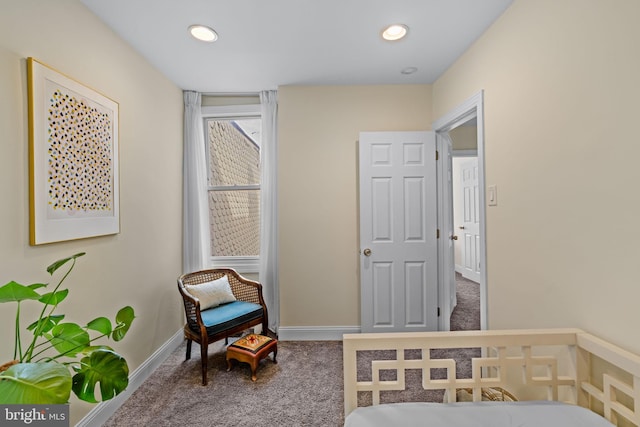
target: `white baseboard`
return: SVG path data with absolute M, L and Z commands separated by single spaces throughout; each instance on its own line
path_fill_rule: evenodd
M 282 326 L 278 328 L 278 339 L 282 341 L 329 341 L 342 340 L 343 334 L 350 333 L 360 333 L 360 326 L 348 326 L 306 327 L 284 327 Z
M 130 375 L 127 389 L 111 400 L 97 404 L 91 411 L 76 424 L 76 427 L 91 427 L 103 425 L 131 395 L 153 372 L 177 347 L 183 343 L 184 339 L 184 333 L 182 328 L 177 332 L 159 348 Z
M 455 267 L 455 272 L 462 274 L 463 273 L 464 267 L 461 265 L 456 264 Z

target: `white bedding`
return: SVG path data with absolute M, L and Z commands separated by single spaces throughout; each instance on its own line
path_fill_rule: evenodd
M 418 402 L 396 403 L 356 408 L 345 420 L 344 427 L 393 427 L 397 426 L 410 427 L 414 426 L 427 427 L 521 427 L 609 427 L 614 426 L 598 414 L 579 406 L 549 401 L 521 401 L 519 402 L 463 402 L 450 404 Z

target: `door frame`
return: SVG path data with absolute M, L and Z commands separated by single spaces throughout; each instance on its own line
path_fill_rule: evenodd
M 479 189 L 480 245 L 480 323 L 482 331 L 488 328 L 487 279 L 486 234 L 485 158 L 484 137 L 484 124 L 483 89 L 475 94 L 437 120 L 433 122 L 432 129 L 437 133 L 447 132 L 459 126 L 475 116 L 477 120 L 477 150 L 479 180 L 478 184 Z M 439 301 L 442 313 L 446 315 L 439 317 L 439 330 L 449 330 L 449 317 L 447 313 L 451 312 L 452 308 L 447 297 L 449 293 L 445 287 L 445 283 L 439 281 L 438 286 Z M 439 200 L 438 228 L 442 229 L 444 225 L 443 219 L 450 215 L 453 209 L 452 203 L 443 203 Z M 446 259 L 443 245 L 439 245 L 438 258 Z M 443 181 L 438 181 L 438 194 L 442 194 L 445 189 Z M 448 269 L 455 268 L 454 264 L 442 266 Z M 453 260 L 448 260 L 453 264 Z

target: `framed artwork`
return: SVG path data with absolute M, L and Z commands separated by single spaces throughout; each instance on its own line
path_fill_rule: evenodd
M 118 130 L 118 103 L 32 58 L 27 58 L 29 110 L 30 207 L 30 245 L 36 245 L 119 233 Z

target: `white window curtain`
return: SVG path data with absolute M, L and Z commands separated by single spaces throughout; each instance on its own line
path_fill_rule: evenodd
M 196 92 L 184 91 L 184 122 L 183 185 L 183 273 L 192 272 L 207 268 L 210 257 L 210 238 L 208 214 L 206 158 L 203 123 L 201 115 L 201 94 Z
M 277 238 L 277 112 L 277 91 L 264 91 L 260 93 L 262 126 L 261 161 L 261 214 L 260 257 L 259 280 L 263 286 L 263 292 L 268 311 L 269 329 L 277 334 L 279 325 L 279 300 Z

